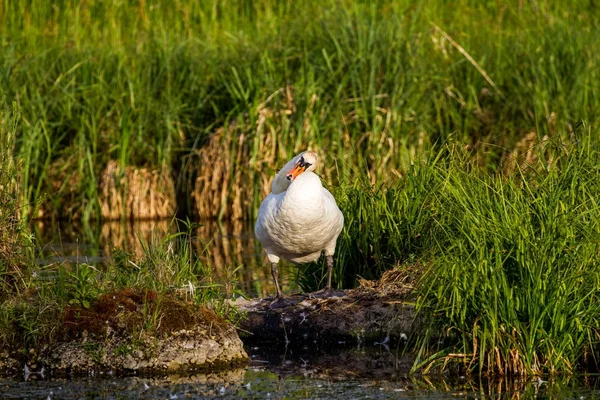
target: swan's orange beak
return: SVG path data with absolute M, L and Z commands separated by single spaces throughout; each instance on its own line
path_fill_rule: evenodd
M 294 166 L 294 168 L 287 173 L 286 176 L 288 180 L 292 181 L 300 174 L 305 171 L 310 164 L 308 163 L 302 162 L 302 160 L 297 162 Z

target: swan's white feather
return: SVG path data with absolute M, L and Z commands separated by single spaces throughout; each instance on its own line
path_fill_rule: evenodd
M 293 166 L 300 156 L 296 156 L 277 175 L 272 186 L 272 191 L 263 201 L 260 207 L 255 229 L 256 236 L 266 249 L 271 262 L 279 262 L 279 257 L 295 263 L 305 263 L 317 260 L 323 251 L 328 255 L 334 255 L 337 239 L 343 227 L 344 217 L 330 192 L 322 186 L 320 179 L 317 175 L 308 170 L 300 174 L 291 183 L 284 181 L 286 172 Z

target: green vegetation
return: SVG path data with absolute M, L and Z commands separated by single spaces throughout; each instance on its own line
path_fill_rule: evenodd
M 390 267 L 414 269 L 414 264 L 421 265 L 424 275 L 418 282 L 415 294 L 418 309 L 429 321 L 422 337 L 415 338 L 418 357 L 415 369 L 427 370 L 457 363 L 474 372 L 493 374 L 535 374 L 578 371 L 585 368 L 597 369 L 600 346 L 600 264 L 598 257 L 600 246 L 600 144 L 588 128 L 580 127 L 573 141 L 539 143 L 533 150 L 532 163 L 509 176 L 483 171 L 477 167 L 470 152 L 459 146 L 447 146 L 437 157 L 415 165 L 399 184 L 388 190 L 362 188 L 342 189 L 338 195 L 347 221 L 347 229 L 339 242 L 339 261 L 336 265 L 336 277 L 376 276 Z
M 0 234 L 0 256 L 4 305 L 0 312 L 0 340 L 21 340 L 29 347 L 42 337 L 56 334 L 50 323 L 57 310 L 73 305 L 87 310 L 100 295 L 127 287 L 164 293 L 189 286 L 188 295 L 200 302 L 212 299 L 217 289 L 210 281 L 210 271 L 190 253 L 190 233 L 149 244 L 138 262 L 118 249 L 110 266 L 65 266 L 49 271 L 31 268 L 31 243 L 21 217 L 38 216 L 90 220 L 108 216 L 102 207 L 121 193 L 118 209 L 126 215 L 133 182 L 160 184 L 172 209 L 205 217 L 252 219 L 275 171 L 293 154 L 310 147 L 322 156 L 319 172 L 338 199 L 347 221 L 337 252 L 335 281 L 342 286 L 353 286 L 357 276 L 376 277 L 389 268 L 423 264 L 425 271 L 417 289 L 418 307 L 431 320 L 430 328 L 418 342 L 419 367 L 429 369 L 456 360 L 472 371 L 495 373 L 573 372 L 582 367 L 596 368 L 600 348 L 598 230 L 600 87 L 600 11 L 593 2 L 459 0 L 453 3 L 404 0 L 372 2 L 326 0 L 298 3 L 273 0 L 221 2 L 130 0 L 108 2 L 0 1 L 0 93 L 3 97 Z M 314 286 L 322 265 L 312 265 L 300 277 L 303 286 Z M 19 125 L 10 110 L 12 103 L 22 116 Z M 125 183 L 118 179 L 145 170 Z
M 529 132 L 554 137 L 569 132 L 580 118 L 595 127 L 599 119 L 599 12 L 592 1 L 579 1 L 572 4 L 550 1 L 521 2 L 460 0 L 449 6 L 443 2 L 398 0 L 393 2 L 327 1 L 290 2 L 237 0 L 232 2 L 162 1 L 76 2 L 2 2 L 0 8 L 0 94 L 19 105 L 23 116 L 16 152 L 22 161 L 25 204 L 33 204 L 45 195 L 40 212 L 47 216 L 90 219 L 102 215 L 99 183 L 110 160 L 118 163 L 122 171 L 128 166 L 168 169 L 176 182 L 178 208 L 212 216 L 253 216 L 265 182 L 289 155 L 309 146 L 321 152 L 326 167 L 320 171 L 330 183 L 352 184 L 357 163 L 367 164 L 369 181 L 381 183 L 406 172 L 415 156 L 453 140 L 474 146 L 481 165 L 492 168 Z M 216 174 L 223 157 L 228 167 L 213 187 L 200 192 L 197 197 L 208 197 L 211 191 L 219 190 L 218 199 L 207 212 L 194 208 L 195 177 Z
M 24 280 L 27 279 L 27 268 L 23 268 L 30 259 L 32 247 L 31 237 L 28 233 L 27 228 L 20 216 L 22 209 L 19 200 L 20 187 L 18 166 L 13 155 L 14 151 L 15 137 L 19 120 L 19 115 L 16 111 L 9 113 L 0 113 L 0 296 L 10 293 L 18 293 Z
M 188 318 L 194 318 L 181 300 L 199 305 L 208 305 L 221 315 L 231 319 L 237 317 L 226 301 L 224 287 L 214 282 L 213 272 L 194 255 L 189 253 L 189 237 L 186 233 L 167 236 L 157 234 L 156 239 L 144 245 L 144 253 L 139 259 L 115 248 L 116 256 L 106 263 L 94 266 L 86 264 L 64 264 L 33 267 L 31 258 L 21 270 L 27 270 L 30 274 L 20 282 L 21 293 L 3 294 L 0 298 L 0 348 L 29 350 L 63 338 L 65 334 L 79 334 L 83 329 L 96 333 L 101 332 L 106 320 L 116 318 L 110 311 L 114 308 L 130 311 L 133 316 L 127 314 L 128 321 L 114 321 L 117 326 L 125 325 L 129 332 L 141 335 L 143 331 L 151 333 L 170 331 L 169 323 L 180 324 Z
M 421 285 L 421 309 L 432 311 L 437 321 L 431 330 L 442 328 L 448 337 L 459 340 L 458 350 L 465 355 L 464 363 L 488 372 L 506 374 L 573 372 L 580 366 L 579 362 L 598 367 L 600 336 L 600 263 L 598 259 L 600 232 L 600 207 L 598 201 L 600 194 L 600 149 L 598 144 L 590 145 L 590 134 L 583 133 L 576 143 L 547 143 L 548 159 L 538 161 L 536 171 L 520 171 L 508 180 L 455 170 L 442 180 L 436 203 L 443 212 L 435 217 L 440 225 L 437 254 L 433 257 L 432 266 Z

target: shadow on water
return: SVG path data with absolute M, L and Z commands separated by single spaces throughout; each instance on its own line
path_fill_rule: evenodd
M 138 257 L 142 254 L 142 243 L 150 243 L 154 240 L 161 240 L 169 234 L 186 228 L 170 220 L 107 221 L 95 226 L 86 225 L 62 221 L 51 222 L 45 221 L 36 221 L 34 228 L 40 253 L 38 264 L 48 266 L 62 262 L 96 264 L 109 261 L 113 248 L 119 248 Z M 235 280 L 237 288 L 247 295 L 253 297 L 265 297 L 274 294 L 275 290 L 272 280 L 269 264 L 263 249 L 254 236 L 252 223 L 247 221 L 234 221 L 219 223 L 215 221 L 203 221 L 192 232 L 195 250 L 201 259 L 214 269 L 217 280 L 228 281 Z M 299 289 L 295 281 L 296 269 L 290 264 L 280 267 L 280 281 L 288 293 Z
M 529 377 L 517 378 L 500 377 L 493 379 L 452 375 L 409 375 L 413 358 L 403 355 L 401 348 L 391 348 L 386 345 L 363 346 L 357 347 L 340 345 L 340 347 L 307 347 L 279 348 L 271 346 L 245 347 L 251 358 L 251 368 L 267 371 L 279 380 L 284 398 L 288 396 L 290 388 L 306 386 L 303 398 L 496 398 L 522 399 L 520 398 L 587 398 L 600 396 L 600 376 L 594 375 L 562 376 L 553 378 L 533 378 Z

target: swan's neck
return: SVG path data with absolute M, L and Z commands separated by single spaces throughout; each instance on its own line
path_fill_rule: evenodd
M 280 172 L 277 175 L 273 181 L 271 189 L 272 194 L 277 194 L 285 192 L 289 186 L 291 182 L 287 179 L 285 175 Z
M 287 179 L 287 174 L 294 166 L 297 160 L 294 158 L 285 165 L 277 174 L 274 179 L 272 183 L 271 192 L 274 194 L 278 194 L 286 191 L 292 182 Z

